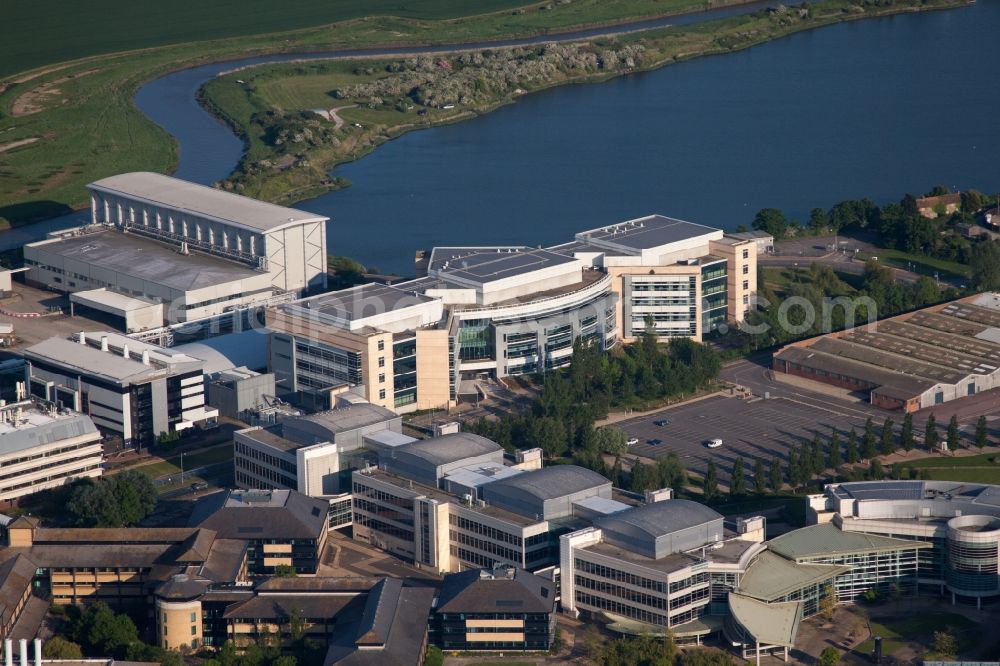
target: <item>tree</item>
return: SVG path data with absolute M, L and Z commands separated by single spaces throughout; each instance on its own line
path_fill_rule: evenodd
M 763 230 L 778 239 L 785 237 L 788 227 L 788 222 L 785 216 L 780 210 L 773 208 L 765 208 L 758 211 L 752 223 L 752 227 L 757 230 Z
M 273 570 L 273 575 L 276 577 L 285 578 L 296 577 L 297 573 L 294 566 L 286 564 L 277 564 Z
M 928 416 L 925 427 L 925 438 L 924 436 L 925 446 L 929 449 L 933 449 L 937 447 L 938 443 L 938 436 L 935 417 L 934 417 L 933 413 Z
M 836 429 L 832 427 L 831 431 L 831 435 L 828 446 L 828 467 L 834 470 L 838 469 L 842 462 L 839 436 Z
M 894 423 L 892 419 L 887 417 L 883 425 L 882 429 L 880 445 L 880 453 L 883 455 L 887 455 L 892 454 L 895 450 L 895 440 L 893 431 Z
M 677 666 L 733 666 L 734 662 L 731 654 L 722 650 L 715 648 L 700 648 L 689 648 L 680 653 L 676 661 Z
M 798 487 L 801 482 L 801 473 L 802 469 L 800 464 L 798 451 L 794 448 L 789 448 L 788 471 L 788 480 L 793 489 Z
M 43 646 L 42 655 L 45 659 L 62 660 L 81 660 L 83 657 L 81 646 L 57 635 L 49 639 Z
M 730 497 L 740 497 L 746 494 L 747 489 L 744 471 L 744 465 L 742 457 L 738 457 L 734 463 L 731 474 L 730 487 Z
M 67 506 L 68 511 L 78 525 L 85 527 L 118 527 L 134 525 L 147 516 L 155 508 L 158 495 L 155 486 L 149 477 L 135 470 L 130 470 L 113 475 L 102 477 L 95 482 L 89 479 L 78 481 L 73 486 Z
M 753 480 L 755 494 L 762 495 L 766 493 L 767 489 L 767 482 L 765 474 L 764 465 L 762 459 L 756 458 L 755 462 Z
M 988 444 L 988 424 L 985 415 L 980 415 L 977 421 L 975 435 L 975 444 L 977 448 L 982 449 Z
M 870 464 L 869 471 L 872 479 L 879 480 L 884 479 L 884 473 L 883 468 L 881 462 L 877 458 L 873 458 Z
M 601 451 L 617 458 L 623 456 L 628 450 L 627 437 L 626 433 L 618 428 L 610 427 L 596 429 L 595 434 L 598 446 Z
M 810 449 L 810 463 L 809 467 L 810 475 L 822 473 L 826 467 L 826 458 L 819 433 L 815 433 Z
M 782 489 L 784 482 L 784 478 L 780 458 L 774 456 L 771 461 L 769 471 L 769 482 L 771 491 L 778 494 Z
M 630 488 L 633 492 L 642 493 L 651 488 L 650 479 L 646 469 L 641 461 L 636 461 L 631 469 L 630 476 Z
M 953 414 L 950 419 L 947 429 L 946 439 L 949 450 L 955 451 L 959 446 L 959 430 L 957 416 Z
M 853 464 L 858 462 L 857 438 L 855 430 L 852 428 L 849 434 L 846 447 L 846 460 L 848 464 Z
M 969 259 L 972 287 L 978 291 L 992 291 L 1000 288 L 1000 241 L 993 240 L 975 244 L 972 248 Z
M 707 470 L 703 480 L 703 496 L 705 501 L 709 502 L 717 498 L 719 494 L 717 472 L 715 460 L 711 458 L 708 463 Z
M 819 612 L 826 620 L 832 620 L 833 618 L 837 603 L 837 598 L 836 591 L 833 585 L 828 583 L 824 587 L 821 595 L 819 599 Z
M 821 651 L 818 662 L 819 666 L 836 666 L 840 662 L 841 656 L 838 650 L 832 646 L 827 646 Z
M 903 449 L 907 452 L 911 451 L 914 447 L 913 422 L 913 416 L 911 412 L 907 412 L 904 417 L 900 437 L 900 443 Z
M 937 655 L 939 659 L 946 660 L 957 658 L 958 648 L 957 640 L 950 627 L 940 631 L 935 631 L 933 635 L 933 650 Z
M 813 233 L 818 233 L 825 229 L 828 224 L 828 217 L 826 211 L 821 208 L 813 208 L 810 213 L 809 226 Z
M 600 631 L 594 623 L 587 623 L 583 636 L 583 643 L 586 656 L 595 663 L 599 663 L 601 656 L 604 641 Z M 442 666 L 440 663 L 433 666 Z M 425 666 L 429 666 L 425 660 Z
M 874 431 L 873 419 L 870 417 L 866 420 L 864 432 L 862 437 L 861 456 L 865 459 L 872 459 L 876 454 L 876 437 Z
M 568 447 L 567 433 L 563 422 L 555 417 L 544 416 L 532 420 L 529 427 L 529 438 L 533 445 L 542 449 L 548 459 L 558 458 L 563 455 Z

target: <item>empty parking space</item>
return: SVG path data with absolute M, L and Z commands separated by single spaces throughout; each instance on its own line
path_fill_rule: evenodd
M 832 411 L 786 398 L 750 401 L 726 397 L 713 397 L 620 423 L 620 427 L 630 436 L 638 439 L 639 443 L 630 447 L 630 453 L 644 457 L 657 458 L 674 451 L 690 471 L 704 473 L 709 459 L 714 459 L 718 467 L 720 479 L 725 482 L 736 458 L 743 457 L 746 472 L 752 473 L 755 458 L 760 457 L 767 463 L 776 455 L 786 460 L 789 447 L 812 440 L 817 431 L 826 440 L 834 426 L 840 432 L 842 444 L 852 425 L 861 434 L 865 420 L 861 414 L 846 415 L 840 411 Z M 723 447 L 709 449 L 707 442 L 717 437 L 723 441 Z M 659 426 L 654 422 L 669 419 L 669 424 Z M 648 443 L 658 439 L 660 444 Z

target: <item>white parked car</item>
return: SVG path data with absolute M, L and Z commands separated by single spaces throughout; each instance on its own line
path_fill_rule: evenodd
M 723 440 L 717 438 L 708 441 L 707 446 L 709 448 L 719 448 L 723 446 Z
M 632 438 L 627 439 L 627 445 L 630 446 L 637 445 L 639 442 L 638 438 L 634 437 L 630 437 Z

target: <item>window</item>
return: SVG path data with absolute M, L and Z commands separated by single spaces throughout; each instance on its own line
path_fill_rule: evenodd
M 747 249 L 743 249 L 742 252 L 742 258 L 744 259 L 748 259 L 749 257 L 749 250 Z
M 377 343 L 377 347 L 378 351 L 384 351 L 385 347 L 385 345 L 384 340 L 379 339 Z
M 748 290 L 749 288 L 749 282 L 748 280 L 744 280 L 742 283 L 742 289 L 744 290 Z
M 379 357 L 378 360 L 378 367 L 380 368 L 384 368 L 385 366 L 385 358 L 383 357 Z
M 197 620 L 197 613 L 195 612 L 191 612 L 190 617 L 190 621 L 194 624 Z
M 748 275 L 749 273 L 749 265 L 747 264 L 743 264 L 742 267 L 742 274 L 744 275 Z
M 192 625 L 191 628 L 191 635 L 194 636 L 195 636 L 197 632 L 197 628 L 196 625 Z
M 743 304 L 745 305 L 749 305 L 749 296 L 745 294 L 744 296 L 743 294 Z
M 384 400 L 386 397 L 386 390 L 384 389 L 380 389 L 379 394 L 379 399 Z
M 381 385 L 381 383 L 385 383 L 385 375 L 384 373 L 380 373 L 378 376 L 378 381 Z

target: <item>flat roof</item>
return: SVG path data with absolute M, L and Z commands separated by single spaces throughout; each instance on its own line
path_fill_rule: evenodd
M 500 464 L 492 463 L 482 463 L 456 470 L 443 477 L 445 481 L 470 488 L 476 488 L 495 481 L 524 473 L 526 471 Z
M 103 288 L 75 292 L 70 294 L 70 300 L 77 303 L 105 308 L 124 313 L 136 311 L 159 305 L 154 302 L 140 297 L 130 296 Z
M 720 232 L 718 229 L 699 224 L 660 215 L 651 215 L 578 233 L 576 239 L 582 241 L 608 242 L 641 251 Z
M 107 229 L 94 232 L 31 243 L 27 247 L 96 266 L 103 269 L 161 285 L 180 291 L 186 291 L 230 283 L 262 275 L 240 263 L 193 251 L 182 255 L 177 248 L 140 236 Z
M 427 267 L 429 271 L 436 271 L 442 268 L 446 263 L 450 264 L 451 261 L 477 253 L 494 253 L 525 250 L 530 249 L 528 246 L 518 245 L 512 245 L 510 246 L 497 246 L 433 247 L 430 253 Z
M 399 418 L 398 414 L 388 408 L 368 403 L 356 403 L 317 413 L 295 418 L 299 420 L 315 423 L 334 433 L 345 432 Z
M 433 302 L 438 299 L 426 296 L 416 291 L 409 291 L 393 286 L 370 283 L 351 288 L 316 296 L 285 305 L 279 306 L 279 310 L 308 319 L 315 319 L 325 323 L 340 324 L 347 323 L 390 312 Z
M 633 508 L 632 505 L 613 499 L 605 498 L 598 496 L 594 496 L 573 502 L 574 505 L 587 510 L 604 515 L 610 515 Z
M 143 381 L 168 374 L 166 368 L 145 365 L 136 358 L 125 358 L 119 354 L 104 352 L 89 345 L 82 345 L 62 337 L 53 337 L 42 341 L 24 350 L 24 355 L 30 359 L 34 358 L 49 361 L 64 368 L 68 374 L 80 373 L 110 379 L 118 383 L 127 383 L 131 381 Z
M 450 260 L 443 262 L 437 272 L 444 279 L 452 278 L 482 285 L 556 266 L 579 263 L 574 257 L 540 248 L 513 249 L 504 250 L 500 249 L 486 250 L 471 249 L 466 255 L 453 256 Z
M 96 443 L 100 439 L 98 431 L 89 416 L 76 412 L 45 411 L 37 405 L 25 402 L 6 406 L 3 411 L 8 414 L 10 419 L 0 422 L 0 456 L 6 456 L 10 454 L 84 435 L 93 435 Z M 20 414 L 16 413 L 20 406 Z
M 254 231 L 266 232 L 285 226 L 312 221 L 327 221 L 327 217 L 296 209 L 281 206 L 152 172 L 133 172 L 108 177 L 89 184 L 91 189 L 114 194 L 210 218 Z
M 407 490 L 417 495 L 422 495 L 440 502 L 446 502 L 462 506 L 463 509 L 502 520 L 520 527 L 526 527 L 546 522 L 542 520 L 536 520 L 498 507 L 489 502 L 486 506 L 474 505 L 462 505 L 459 497 L 435 487 L 425 485 L 413 480 L 396 475 L 377 468 L 373 468 L 363 472 L 364 476 L 368 476 L 402 489 Z

